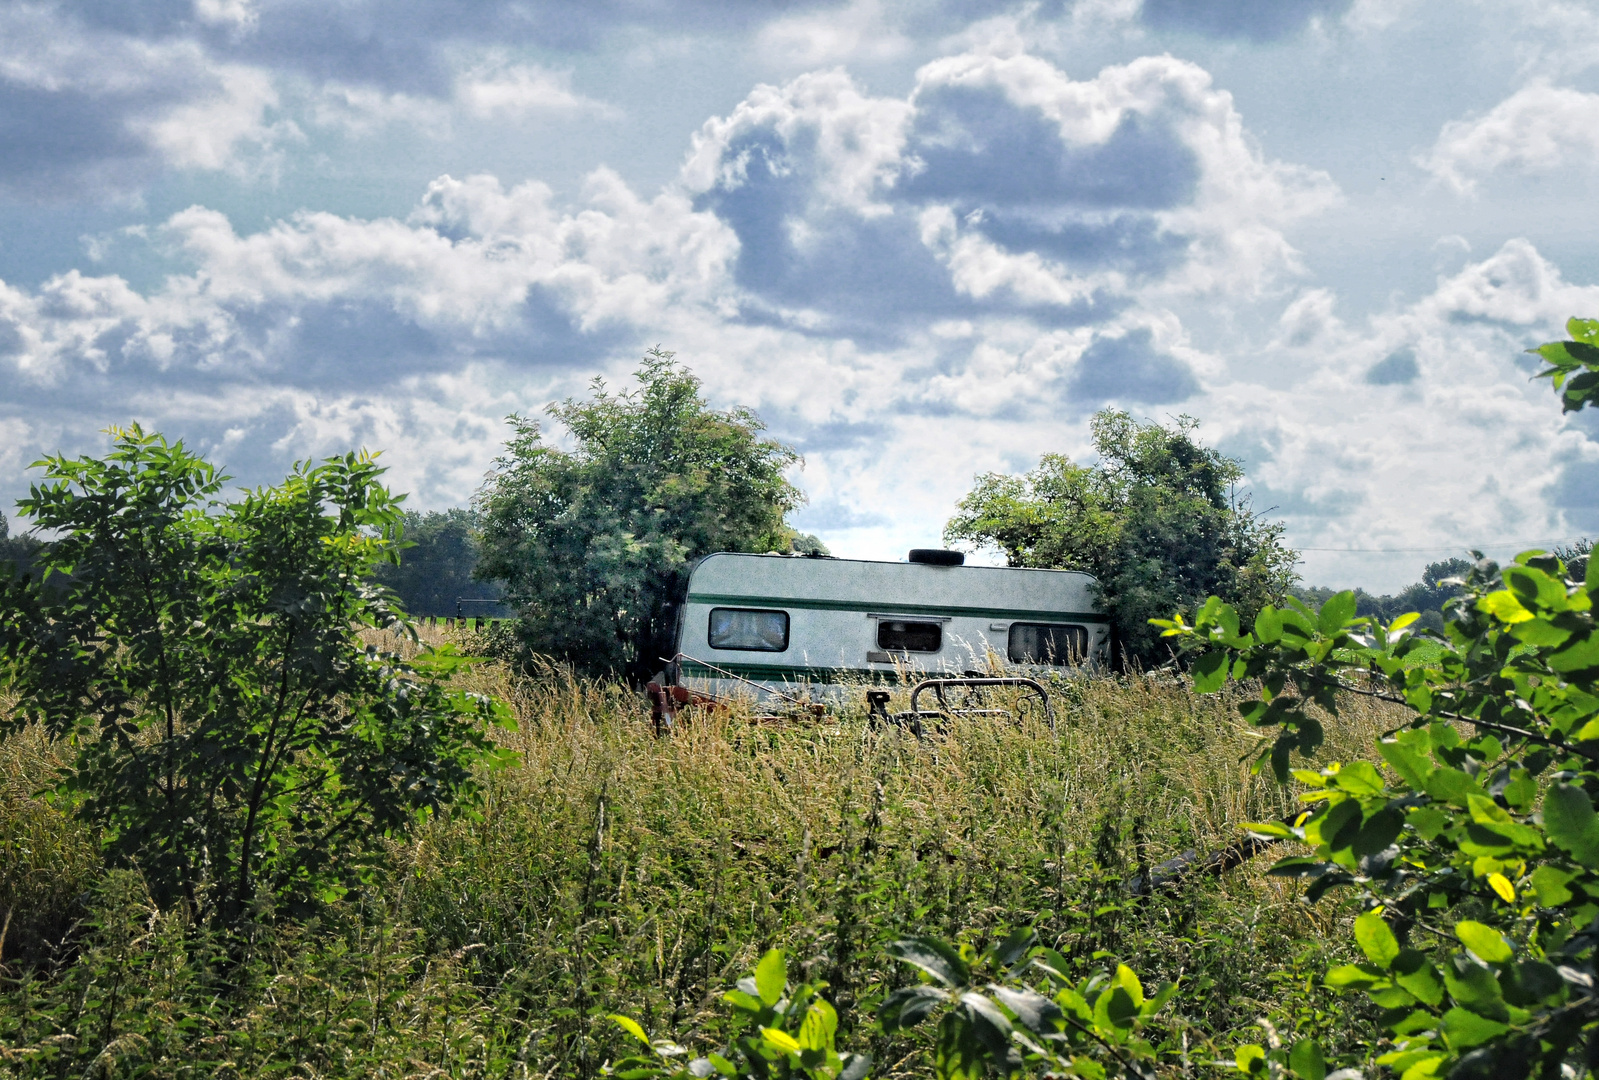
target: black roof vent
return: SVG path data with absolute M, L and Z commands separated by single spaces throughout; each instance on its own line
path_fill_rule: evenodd
M 965 554 L 958 551 L 939 549 L 925 549 L 920 548 L 909 550 L 909 562 L 931 565 L 944 566 L 956 566 L 963 565 L 965 558 Z

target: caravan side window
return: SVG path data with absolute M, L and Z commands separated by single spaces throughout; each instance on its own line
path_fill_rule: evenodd
M 918 652 L 937 652 L 941 649 L 942 626 L 937 622 L 922 622 L 878 619 L 877 642 L 880 649 L 895 651 Z
M 708 644 L 714 649 L 783 652 L 788 648 L 789 630 L 789 615 L 783 611 L 727 608 L 715 608 L 709 613 Z
M 1073 662 L 1080 662 L 1086 657 L 1088 649 L 1088 633 L 1085 627 L 1075 625 L 1018 623 L 1010 625 L 1008 641 L 1008 656 L 1011 663 L 1064 665 Z

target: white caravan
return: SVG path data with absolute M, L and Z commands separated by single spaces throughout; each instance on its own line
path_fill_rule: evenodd
M 823 694 L 842 678 L 867 682 L 896 682 L 900 672 L 955 675 L 986 669 L 989 653 L 1023 667 L 1101 662 L 1109 658 L 1109 620 L 1096 603 L 1094 578 L 1079 572 L 962 565 L 961 553 L 917 548 L 906 563 L 818 557 L 724 553 L 705 557 L 693 567 L 678 618 L 676 657 L 661 683 L 721 696 Z

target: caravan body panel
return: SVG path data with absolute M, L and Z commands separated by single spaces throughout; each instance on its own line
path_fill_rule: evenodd
M 1096 604 L 1091 576 L 1067 571 L 723 553 L 704 558 L 693 569 L 678 624 L 679 680 L 721 696 L 743 691 L 764 697 L 771 687 L 820 697 L 836 693 L 839 680 L 897 681 L 900 672 L 942 674 L 987 669 L 990 653 L 1021 667 L 1105 661 L 1109 653 L 1109 621 Z

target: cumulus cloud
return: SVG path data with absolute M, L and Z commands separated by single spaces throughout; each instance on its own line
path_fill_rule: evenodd
M 1530 173 L 1547 173 L 1571 164 L 1593 167 L 1599 160 L 1599 95 L 1555 86 L 1542 81 L 1530 83 L 1480 117 L 1446 123 L 1434 145 L 1417 162 L 1439 180 L 1461 193 L 1474 192 L 1480 179 L 1501 169 Z
M 818 2 L 752 5 L 720 0 L 690 0 L 665 6 L 622 0 L 557 0 L 531 5 L 509 0 L 462 4 L 447 0 L 357 0 L 332 4 L 311 0 L 192 0 L 88 0 L 73 5 L 27 0 L 0 6 L 0 193 L 50 199 L 133 195 L 167 169 L 188 169 L 252 174 L 273 171 L 284 147 L 304 139 L 297 121 L 333 125 L 358 134 L 400 119 L 433 133 L 446 132 L 451 112 L 494 122 L 553 111 L 611 115 L 615 111 L 572 90 L 569 75 L 506 57 L 515 50 L 582 51 L 639 28 L 736 35 L 778 16 L 804 20 Z M 884 41 L 869 19 L 858 27 L 863 47 Z
M 1020 314 L 1057 325 L 1099 322 L 1116 313 L 1136 286 L 1177 295 L 1256 292 L 1299 266 L 1284 227 L 1337 201 L 1337 191 L 1326 175 L 1265 159 L 1248 139 L 1229 95 L 1214 88 L 1202 68 L 1166 56 L 1107 68 L 1091 80 L 1073 80 L 1046 60 L 1024 54 L 967 53 L 926 64 L 907 99 L 870 97 L 843 71 L 807 74 L 782 87 L 760 87 L 730 114 L 702 127 L 683 173 L 684 186 L 733 227 L 741 244 L 735 275 L 762 316 L 789 325 L 856 333 L 868 322 L 880 333 L 935 311 L 949 315 Z
M 1307 577 L 1320 581 L 1367 581 L 1398 560 L 1372 556 L 1369 551 L 1436 543 L 1434 558 L 1497 541 L 1532 541 L 1578 534 L 1599 514 L 1589 477 L 1599 465 L 1599 444 L 1561 413 L 1546 383 L 1531 383 L 1527 346 L 1556 337 L 1571 313 L 1599 310 L 1599 287 L 1573 285 L 1529 241 L 1513 239 L 1489 256 L 1440 279 L 1432 291 L 1361 326 L 1323 324 L 1316 334 L 1274 342 L 1277 378 L 1212 382 L 1210 399 L 1227 407 L 1211 418 L 1225 445 L 1248 446 L 1256 506 L 1286 518 L 1306 551 Z M 1389 569 L 1384 577 L 1395 585 L 1414 579 L 1415 567 Z
M 294 126 L 268 117 L 278 98 L 268 75 L 247 65 L 218 63 L 203 46 L 189 39 L 151 40 L 104 30 L 88 30 L 57 8 L 18 3 L 0 8 L 0 192 L 55 197 L 131 189 L 164 167 L 217 169 L 242 167 L 248 151 L 269 152 L 275 144 L 299 135 Z

